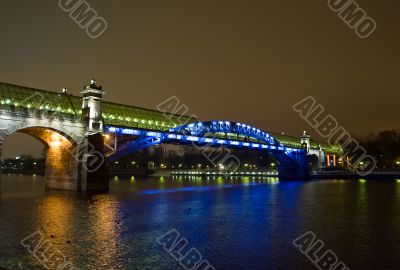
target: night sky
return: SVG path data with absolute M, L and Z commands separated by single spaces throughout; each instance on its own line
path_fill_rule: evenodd
M 228 0 L 165 0 L 161 1 L 143 0 L 92 0 L 87 2 L 109 23 L 106 32 L 98 39 L 92 39 L 58 6 L 58 0 L 0 0 L 0 81 L 55 91 L 67 87 L 76 95 L 93 77 L 106 89 L 106 100 L 151 108 L 174 94 L 189 107 L 190 112 L 203 120 L 221 119 L 244 122 L 268 131 L 297 135 L 304 129 L 315 135 L 312 130 L 292 109 L 292 105 L 310 94 L 349 131 L 361 135 L 386 129 L 400 128 L 399 114 L 400 36 L 400 2 L 396 0 L 357 0 L 358 4 L 377 22 L 377 31 L 369 39 L 360 39 L 328 6 L 325 0 L 308 1 L 290 0 Z M 5 156 L 12 156 L 18 153 L 38 153 L 39 143 L 31 143 L 34 139 L 26 139 L 26 135 L 13 135 L 6 141 Z

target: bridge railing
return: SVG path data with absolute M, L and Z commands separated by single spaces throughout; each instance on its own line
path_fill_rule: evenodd
M 35 109 L 17 105 L 9 104 L 0 104 L 0 112 L 12 115 L 12 116 L 29 117 L 37 117 L 41 118 L 42 117 L 50 119 L 53 119 L 66 120 L 74 122 L 82 120 L 81 119 L 81 114 L 79 113 L 75 114 L 71 113 L 67 113 L 55 110 L 50 110 L 45 108 L 43 109 Z

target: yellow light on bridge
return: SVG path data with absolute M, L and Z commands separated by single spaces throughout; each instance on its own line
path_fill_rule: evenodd
M 61 145 L 61 141 L 63 137 L 59 134 L 58 133 L 54 133 L 52 134 L 51 135 L 51 140 L 50 145 L 53 147 L 59 147 Z
M 54 147 L 59 147 L 61 144 L 61 142 L 59 141 L 55 141 L 50 144 Z

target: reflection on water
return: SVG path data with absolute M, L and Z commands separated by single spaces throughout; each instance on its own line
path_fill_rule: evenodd
M 73 208 L 73 204 L 70 199 L 66 199 L 62 196 L 53 195 L 55 196 L 44 197 L 44 199 L 39 201 L 34 213 L 37 219 L 36 226 L 36 230 L 33 231 L 38 231 L 45 235 L 46 239 L 54 238 L 53 245 L 56 245 L 58 250 L 67 256 L 71 256 L 72 251 L 71 246 L 67 244 L 67 240 L 69 235 L 73 232 L 73 228 L 70 227 L 73 225 L 72 215 L 74 210 Z
M 87 252 L 98 258 L 93 262 L 95 269 L 100 269 L 105 268 L 109 265 L 113 265 L 113 260 L 116 256 L 118 251 L 117 241 L 121 230 L 120 215 L 117 202 L 111 199 L 106 195 L 100 196 L 88 206 L 89 217 L 88 218 L 88 227 L 92 236 L 93 245 L 93 249 Z
M 133 177 L 126 179 L 114 177 L 110 181 L 110 193 L 90 195 L 59 191 L 44 191 L 43 176 L 4 175 L 0 203 L 0 268 L 11 269 L 41 269 L 36 260 L 19 245 L 21 239 L 38 230 L 79 269 L 179 269 L 178 264 L 156 243 L 156 238 L 172 229 L 176 229 L 218 269 L 315 269 L 313 265 L 291 244 L 293 239 L 306 232 L 311 230 L 352 269 L 392 269 L 400 264 L 400 181 L 333 180 L 304 182 L 300 181 L 285 182 L 272 177 L 216 177 L 180 176 L 142 179 Z
M 160 177 L 158 182 L 159 184 L 156 189 L 146 189 L 138 192 L 138 194 L 159 194 L 164 193 L 185 192 L 202 192 L 216 189 L 237 187 L 239 185 L 246 186 L 250 186 L 268 184 L 275 184 L 279 183 L 279 179 L 272 177 L 239 177 L 225 179 L 221 177 L 208 177 L 204 179 L 198 176 L 173 176 L 171 181 L 167 182 L 167 181 L 164 177 Z M 166 183 L 170 183 L 171 188 L 166 188 Z

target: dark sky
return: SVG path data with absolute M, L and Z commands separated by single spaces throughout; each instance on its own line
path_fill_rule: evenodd
M 0 81 L 57 91 L 66 86 L 76 95 L 92 76 L 106 88 L 106 100 L 151 108 L 170 96 L 175 95 L 203 120 L 221 119 L 245 122 L 265 130 L 296 135 L 303 129 L 312 130 L 292 109 L 292 104 L 309 95 L 314 96 L 348 131 L 361 134 L 400 127 L 398 103 L 400 98 L 399 84 L 400 64 L 400 2 L 396 0 L 357 0 L 358 4 L 377 22 L 377 31 L 369 39 L 360 39 L 328 6 L 326 0 L 301 1 L 297 0 L 228 0 L 161 0 L 92 0 L 87 2 L 108 22 L 108 30 L 99 39 L 90 39 L 58 5 L 58 0 L 0 0 Z M 21 145 L 21 136 L 12 136 L 6 145 L 5 156 L 26 151 L 28 147 Z

